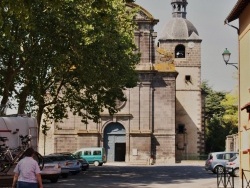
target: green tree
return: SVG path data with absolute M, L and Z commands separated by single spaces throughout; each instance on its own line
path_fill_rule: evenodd
M 236 126 L 235 125 L 238 125 L 238 101 L 236 96 L 229 93 L 227 93 L 225 97 L 221 102 L 221 104 L 224 108 L 225 109 L 225 113 L 222 118 L 223 118 L 223 122 L 229 124 L 234 125 L 233 127 L 238 127 Z M 232 134 L 236 132 L 234 130 L 233 132 L 229 134 Z
M 39 125 L 43 114 L 47 118 L 44 122 L 46 131 L 46 122 L 50 119 L 58 121 L 66 117 L 69 110 L 76 114 L 82 116 L 83 120 L 92 119 L 97 122 L 103 108 L 107 108 L 111 114 L 116 112 L 115 103 L 116 99 L 124 101 L 126 99 L 122 91 L 128 87 L 134 87 L 137 82 L 137 75 L 135 71 L 135 66 L 139 61 L 139 55 L 135 53 L 136 47 L 134 43 L 134 36 L 135 24 L 133 18 L 135 12 L 126 10 L 126 3 L 122 0 L 67 0 L 61 1 L 57 0 L 53 1 L 45 0 L 27 0 L 11 2 L 7 0 L 2 0 L 0 3 L 1 22 L 0 23 L 0 33 L 2 37 L 0 40 L 1 69 L 0 82 L 1 89 L 0 94 L 2 97 L 1 106 L 6 106 L 8 100 L 16 100 L 18 103 L 18 113 L 32 112 L 36 114 Z
M 225 151 L 225 142 L 226 136 L 232 134 L 237 133 L 238 116 L 237 97 L 229 93 L 225 92 L 221 92 L 215 91 L 209 86 L 207 82 L 202 82 L 202 89 L 206 92 L 205 105 L 205 118 L 206 130 L 205 128 L 206 134 L 205 138 L 206 148 L 206 152 L 217 151 Z

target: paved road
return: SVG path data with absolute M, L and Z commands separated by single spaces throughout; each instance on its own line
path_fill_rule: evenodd
M 124 163 L 114 163 L 110 164 L 106 164 L 100 167 L 90 166 L 89 170 L 76 175 L 72 175 L 65 179 L 60 179 L 57 183 L 53 184 L 44 180 L 44 188 L 69 188 L 73 187 L 96 188 L 145 188 L 179 188 L 183 187 L 188 188 L 217 188 L 217 180 L 216 175 L 210 172 L 204 171 L 204 163 L 192 164 L 178 164 L 162 166 L 140 166 L 128 165 Z M 238 177 L 235 180 L 235 187 L 238 187 Z

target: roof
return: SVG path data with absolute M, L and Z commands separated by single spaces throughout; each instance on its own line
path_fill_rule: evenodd
M 140 10 L 137 14 L 136 17 L 136 21 L 149 21 L 155 23 L 153 24 L 157 24 L 159 21 L 159 20 L 154 18 L 147 10 L 140 6 L 134 3 L 127 3 L 126 6 L 132 8 L 132 9 L 137 8 Z
M 184 18 L 172 18 L 166 25 L 161 34 L 159 37 L 159 40 L 174 39 L 194 39 L 192 40 L 200 39 L 199 36 L 198 32 L 194 25 L 191 22 Z
M 225 22 L 225 24 L 233 21 L 239 18 L 239 17 L 242 12 L 250 2 L 249 0 L 238 0 L 238 1 L 234 7 L 229 14 L 224 22 Z

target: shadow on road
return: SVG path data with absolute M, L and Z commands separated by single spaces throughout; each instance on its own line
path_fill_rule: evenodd
M 212 183 L 211 187 L 216 187 L 216 175 L 210 172 L 205 171 L 203 166 L 198 166 L 185 165 L 177 166 L 111 166 L 105 165 L 100 167 L 91 166 L 87 172 L 82 172 L 75 176 L 71 176 L 67 179 L 62 179 L 57 183 L 52 185 L 45 182 L 45 187 L 71 187 L 83 187 L 90 188 L 94 187 L 105 188 L 109 188 L 113 187 L 120 188 L 126 188 L 145 187 L 143 188 L 165 187 L 171 185 L 171 187 L 189 187 L 186 185 L 190 185 L 190 188 L 197 188 L 192 185 L 195 185 L 200 181 L 202 182 L 202 186 L 197 185 L 197 187 L 207 188 Z

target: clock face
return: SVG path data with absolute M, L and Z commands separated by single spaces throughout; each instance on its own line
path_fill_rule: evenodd
M 195 44 L 193 43 L 195 42 L 189 42 L 188 45 L 189 48 L 193 48 Z

